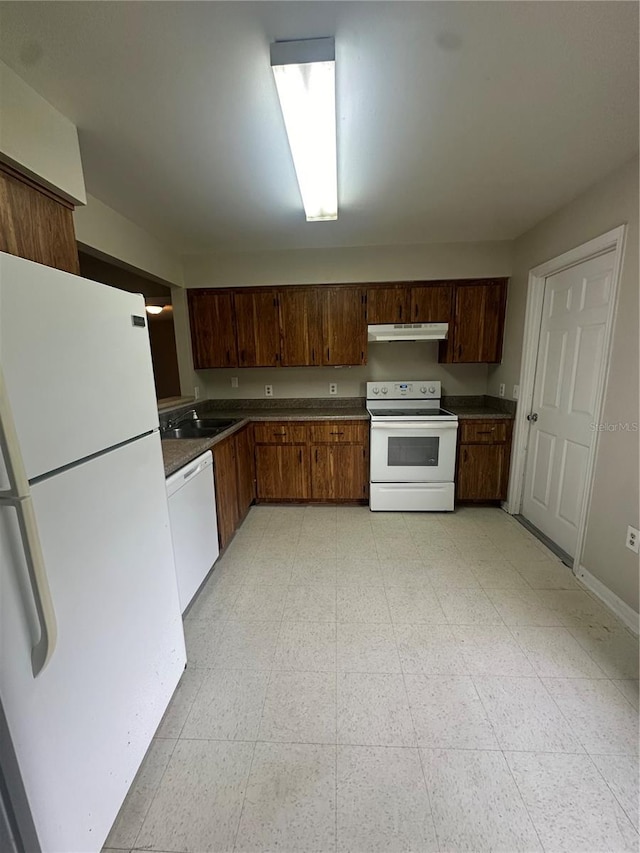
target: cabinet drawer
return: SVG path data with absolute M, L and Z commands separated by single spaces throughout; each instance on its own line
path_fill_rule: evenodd
M 254 433 L 255 443 L 260 444 L 302 444 L 306 443 L 306 424 L 294 423 L 263 422 L 254 424 Z
M 508 422 L 498 420 L 484 421 L 469 421 L 461 420 L 459 423 L 459 440 L 461 444 L 474 443 L 503 443 L 507 441 L 508 433 Z
M 366 423 L 358 424 L 339 422 L 330 422 L 314 423 L 309 426 L 310 440 L 311 444 L 338 443 L 361 444 L 366 443 L 367 427 Z

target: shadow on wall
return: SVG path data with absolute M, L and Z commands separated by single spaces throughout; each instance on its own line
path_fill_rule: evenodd
M 171 288 L 161 283 L 79 250 L 80 273 L 83 277 L 109 285 L 129 292 L 142 293 L 148 303 L 165 303 L 162 311 L 157 314 L 147 314 L 156 393 L 158 400 L 180 396 L 180 390 L 173 311 L 171 303 Z

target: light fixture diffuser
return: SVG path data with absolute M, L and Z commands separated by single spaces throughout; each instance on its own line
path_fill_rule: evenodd
M 337 167 L 335 101 L 335 45 L 333 37 L 295 41 L 276 42 L 271 45 L 271 62 L 290 147 L 307 221 L 337 220 Z

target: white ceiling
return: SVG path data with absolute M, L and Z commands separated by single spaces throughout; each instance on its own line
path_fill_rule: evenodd
M 512 239 L 633 155 L 638 147 L 638 4 L 630 2 L 388 2 L 0 2 L 0 57 L 78 126 L 88 192 L 182 251 L 206 251 L 420 243 Z M 305 223 L 269 64 L 269 43 L 275 39 L 336 37 L 340 212 L 338 222 Z

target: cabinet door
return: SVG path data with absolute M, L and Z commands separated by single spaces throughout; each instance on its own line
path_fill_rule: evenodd
M 326 365 L 358 365 L 366 363 L 367 331 L 367 323 L 365 309 L 364 291 L 359 288 L 347 287 L 324 287 L 320 289 L 322 304 L 324 342 L 322 363 Z
M 280 313 L 281 345 L 281 366 L 314 366 L 322 363 L 322 316 L 317 289 L 306 290 L 284 289 L 278 292 L 278 298 Z
M 216 502 L 219 540 L 221 551 L 226 546 L 232 537 L 239 521 L 236 455 L 236 445 L 235 436 L 232 436 L 213 447 L 215 484 L 216 488 Z
M 244 518 L 251 504 L 255 498 L 255 466 L 252 427 L 249 425 L 234 435 L 236 446 L 237 492 L 238 515 L 240 519 Z
M 235 291 L 234 297 L 238 356 L 238 364 L 242 367 L 250 367 L 277 366 L 280 361 L 280 337 L 277 298 L 277 292 L 271 289 L 265 289 L 261 291 Z
M 360 445 L 336 445 L 320 445 L 311 447 L 311 498 L 318 500 L 361 500 L 366 497 L 368 480 L 366 448 Z
M 451 322 L 452 314 L 453 286 L 449 284 L 425 284 L 411 286 L 411 321 L 428 323 L 435 322 Z
M 196 369 L 224 367 L 234 367 L 238 365 L 236 346 L 232 292 L 216 292 L 204 290 L 188 290 L 188 300 L 194 367 Z
M 406 284 L 386 287 L 372 287 L 367 292 L 367 324 L 383 324 L 405 322 L 410 322 L 410 289 Z
M 506 487 L 509 457 L 509 446 L 505 444 L 493 445 L 460 445 L 457 476 L 456 481 L 456 496 L 458 500 L 506 500 Z
M 255 445 L 257 497 L 264 500 L 300 500 L 308 498 L 309 490 L 308 484 L 309 480 L 308 447 L 299 445 Z
M 499 362 L 501 358 L 506 294 L 506 281 L 491 281 L 456 285 L 454 323 L 453 335 L 446 360 L 456 363 L 480 362 L 485 363 Z

